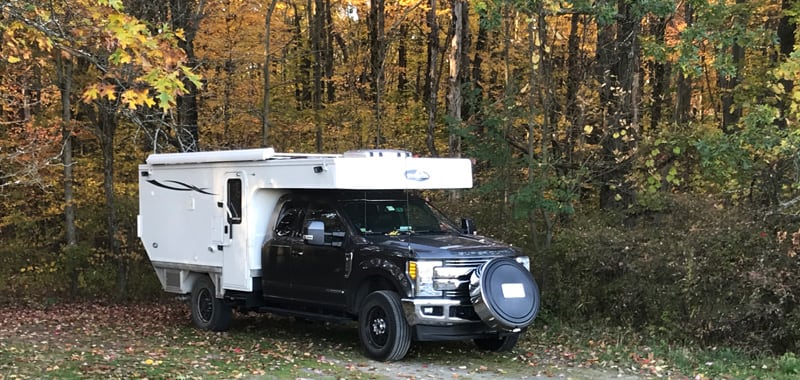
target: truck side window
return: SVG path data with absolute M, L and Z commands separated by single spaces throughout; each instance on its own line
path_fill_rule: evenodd
M 300 221 L 302 220 L 303 212 L 303 207 L 294 202 L 287 202 L 284 206 L 275 228 L 275 232 L 276 236 L 299 236 L 299 230 L 298 226 Z
M 227 184 L 227 206 L 229 214 L 228 218 L 230 224 L 240 224 L 242 220 L 242 183 L 241 179 L 228 179 Z
M 342 247 L 346 233 L 346 229 L 342 220 L 333 208 L 327 207 L 312 206 L 309 209 L 306 219 L 309 220 L 318 220 L 324 222 L 325 232 L 325 243 L 335 247 Z

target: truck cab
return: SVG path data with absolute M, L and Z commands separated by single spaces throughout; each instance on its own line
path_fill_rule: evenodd
M 468 234 L 422 198 L 409 191 L 294 191 L 282 197 L 279 204 L 273 234 L 262 250 L 262 262 L 265 269 L 261 287 L 265 302 L 312 314 L 333 315 L 359 320 L 359 327 L 367 355 L 380 360 L 396 360 L 406 352 L 387 354 L 384 340 L 404 340 L 404 336 L 390 337 L 391 332 L 407 328 L 406 337 L 416 341 L 474 339 L 480 347 L 493 350 L 510 349 L 515 344 L 520 332 L 531 323 L 538 310 L 538 290 L 529 272 L 529 258 L 516 249 L 484 237 Z M 497 278 L 507 289 L 504 304 L 496 305 L 508 309 L 497 315 L 488 312 L 484 322 L 472 299 L 483 302 L 481 288 L 470 288 L 472 277 L 478 267 L 499 259 L 514 272 L 508 280 Z M 391 306 L 379 306 L 379 313 L 369 311 L 369 306 L 376 303 L 375 298 Z M 390 319 L 383 314 L 400 313 Z M 389 326 L 392 319 L 401 326 Z

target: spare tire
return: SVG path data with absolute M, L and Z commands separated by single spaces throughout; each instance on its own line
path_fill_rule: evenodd
M 470 280 L 470 298 L 476 312 L 481 319 L 492 328 L 510 331 L 517 331 L 530 325 L 538 313 L 540 305 L 539 289 L 531 273 L 523 266 L 510 257 L 493 259 L 483 264 L 474 270 Z

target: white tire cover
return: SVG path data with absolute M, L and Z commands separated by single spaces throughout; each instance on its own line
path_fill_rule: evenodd
M 480 318 L 492 328 L 513 331 L 529 326 L 533 321 L 538 313 L 540 305 L 539 289 L 531 273 L 524 267 L 511 258 L 495 258 L 476 268 L 471 277 L 470 284 L 470 298 L 476 312 Z

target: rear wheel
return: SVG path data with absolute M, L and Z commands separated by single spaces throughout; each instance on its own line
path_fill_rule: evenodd
M 368 295 L 362 304 L 359 313 L 358 331 L 360 340 L 366 356 L 372 359 L 382 361 L 394 361 L 402 359 L 407 353 L 410 347 L 411 337 L 411 332 L 403 313 L 400 298 L 396 292 L 388 291 L 377 291 Z
M 519 339 L 520 335 L 519 333 L 513 333 L 511 334 L 497 338 L 479 338 L 473 340 L 476 346 L 481 350 L 495 352 L 503 352 L 512 350 L 516 345 Z
M 219 331 L 225 331 L 229 329 L 232 317 L 232 310 L 230 306 L 224 303 L 222 299 L 216 298 L 216 290 L 213 283 L 209 277 L 202 276 L 195 281 L 191 295 L 191 313 L 193 323 L 199 328 L 204 330 Z

